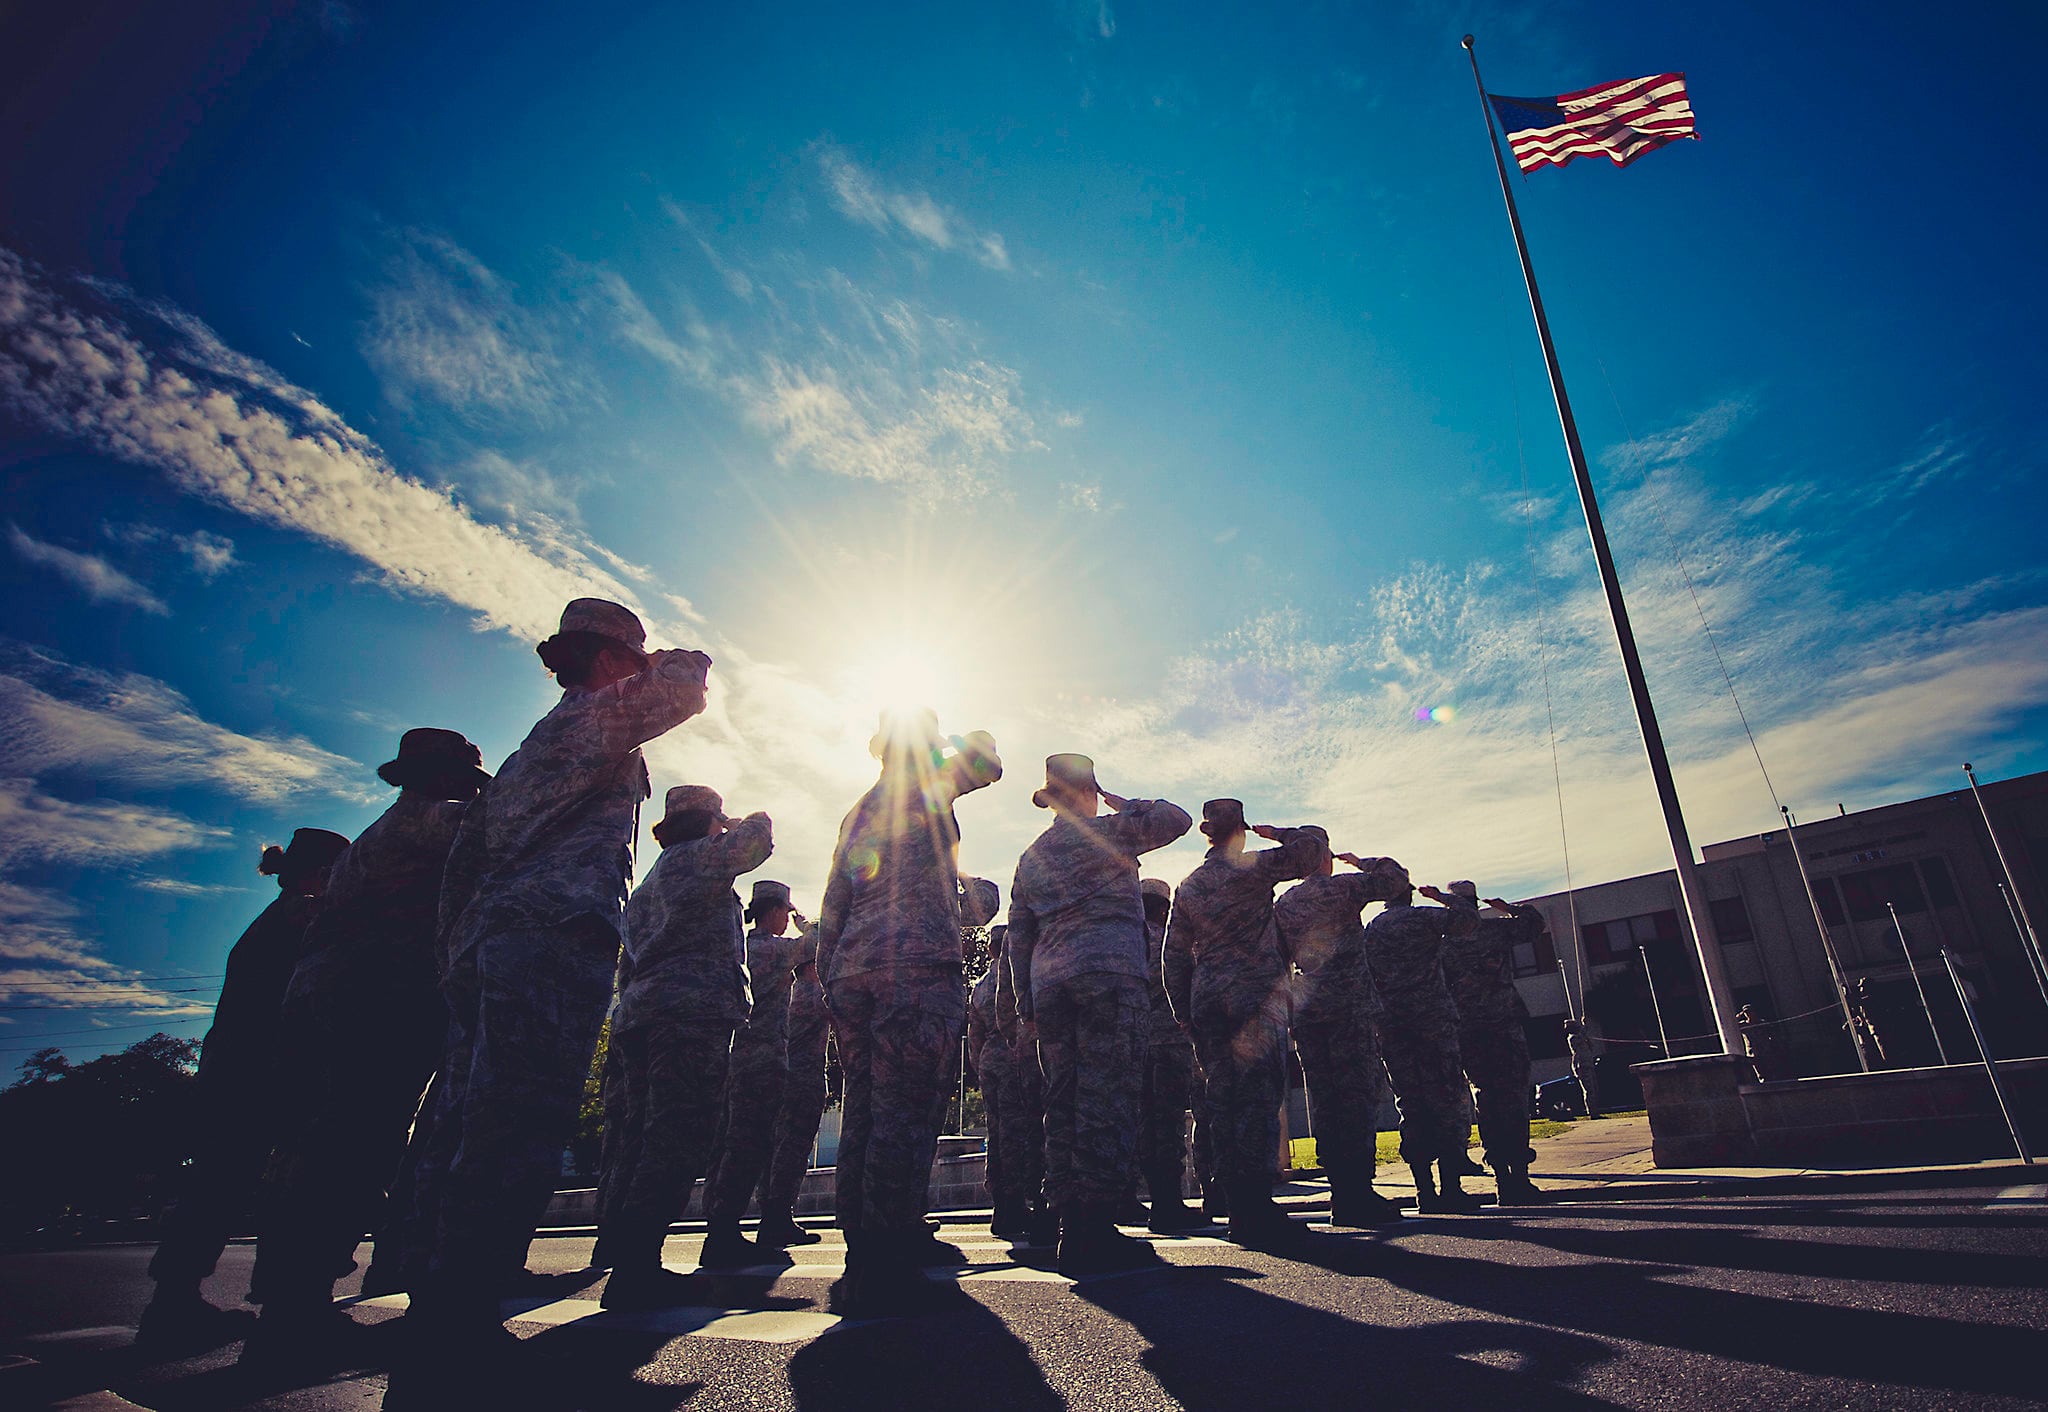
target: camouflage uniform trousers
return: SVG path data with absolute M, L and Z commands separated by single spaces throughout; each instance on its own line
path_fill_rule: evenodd
M 1152 1174 L 1172 1173 L 1174 1185 L 1170 1192 L 1152 1191 L 1154 1199 L 1179 1197 L 1187 1166 L 1187 1118 L 1199 1077 L 1192 1044 L 1183 1035 L 1172 1039 L 1152 1039 L 1147 1046 L 1138 1137 L 1138 1167 L 1150 1183 Z
M 937 1135 L 933 1111 L 949 1056 L 964 1029 L 966 998 L 958 966 L 917 966 L 873 971 L 835 980 L 827 987 L 844 1080 L 843 1116 L 837 1170 L 836 1215 L 841 1228 L 908 1234 L 923 1234 Z
M 1298 1022 L 1292 1036 L 1306 1079 L 1319 1160 L 1336 1184 L 1354 1176 L 1370 1184 L 1376 1164 L 1377 1115 L 1386 1092 L 1387 1074 L 1371 1022 L 1362 1016 L 1351 1020 Z
M 792 1214 L 803 1180 L 808 1172 L 828 1095 L 826 1077 L 821 1066 L 816 1074 L 787 1075 L 775 1121 L 774 1150 L 760 1189 L 760 1209 L 763 1219 Z
M 1380 1021 L 1380 1041 L 1387 1071 L 1394 1089 L 1401 1120 L 1400 1152 L 1404 1161 L 1414 1166 L 1462 1155 L 1470 1133 L 1464 1109 L 1470 1095 L 1461 1065 L 1454 1022 L 1449 1016 L 1389 1014 Z
M 1271 1185 L 1280 1135 L 1280 1106 L 1286 1094 L 1288 1025 L 1285 991 L 1276 986 L 1253 993 L 1198 999 L 1192 1009 L 1192 1036 L 1205 1081 L 1206 1112 L 1216 1180 Z
M 1034 1205 L 1042 1200 L 1045 1172 L 1045 1119 L 1042 1072 L 1036 1045 L 1019 1036 L 1000 1071 L 998 1104 L 991 1117 L 1000 1125 L 1001 1160 L 997 1198 Z
M 986 1133 L 985 1185 L 992 1202 L 1001 1200 L 1005 1191 L 1005 1171 L 1006 1153 L 1002 1143 L 1002 1108 L 1004 1088 L 1012 1082 L 1008 1072 L 1011 1062 L 1010 1052 L 999 1037 L 991 1036 L 983 1049 L 977 1074 L 983 1101 Z
M 1528 1162 L 1530 1131 L 1530 1065 L 1526 1033 L 1518 1018 L 1498 1023 L 1460 1025 L 1459 1042 L 1463 1068 L 1476 1092 L 1477 1124 L 1490 1166 L 1520 1168 Z
M 748 1041 L 745 1029 L 736 1034 L 725 1086 L 716 1159 L 706 1184 L 704 1205 L 707 1218 L 715 1223 L 739 1221 L 774 1154 L 777 1120 L 787 1079 L 786 1046 L 779 1035 L 769 1044 Z
M 387 1224 L 387 1190 L 396 1190 L 409 1129 L 439 1060 L 447 1026 L 446 1008 L 437 993 L 393 997 L 359 989 L 357 993 L 288 1000 L 285 1010 L 286 1073 L 294 1094 L 294 1111 L 271 1162 L 269 1214 L 259 1247 L 257 1283 L 268 1297 L 329 1298 L 333 1281 L 354 1269 L 353 1253 L 366 1230 Z M 362 1016 L 380 1016 L 379 1043 L 367 1048 L 360 1045 Z
M 613 1169 L 601 1175 L 598 1219 L 601 1235 L 629 1240 L 663 1230 L 686 1213 L 695 1183 L 706 1174 L 714 1159 L 732 1046 L 732 1031 L 724 1022 L 643 1025 L 613 1035 L 611 1057 L 620 1068 L 617 1110 L 607 1109 L 607 1122 L 618 1126 Z
M 1034 989 L 1033 1004 L 1044 1076 L 1046 1191 L 1049 1202 L 1062 1209 L 1085 1203 L 1117 1203 L 1133 1180 L 1145 1068 L 1150 995 L 1144 978 L 1091 973 Z
M 562 1153 L 574 1131 L 589 1069 L 611 995 L 617 956 L 617 933 L 600 919 L 586 917 L 559 927 L 509 930 L 485 938 L 454 962 L 441 984 L 451 1023 L 432 1141 L 444 1158 L 433 1162 L 422 1215 L 433 1222 L 432 1276 L 448 1289 L 475 1294 L 503 1274 L 511 1252 L 523 1251 L 557 1183 Z
M 626 1091 L 627 1066 L 621 1055 L 614 1035 L 607 1047 L 605 1066 L 600 1076 L 599 1104 L 603 1115 L 600 1134 L 599 1172 L 595 1193 L 595 1208 L 599 1213 L 610 1209 L 612 1200 L 611 1192 L 622 1169 L 625 1126 L 623 1119 L 630 1099 Z
M 222 1252 L 237 1229 L 248 1229 L 249 1218 L 258 1201 L 276 1127 L 277 1098 L 267 1086 L 253 1077 L 212 1074 L 201 1079 L 196 1096 L 197 1138 L 191 1147 L 192 1165 L 184 1172 L 177 1200 L 163 1218 L 163 1234 L 147 1271 L 155 1281 L 195 1285 L 212 1274 Z

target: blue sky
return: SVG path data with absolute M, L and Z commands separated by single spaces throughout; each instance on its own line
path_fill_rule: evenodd
M 1000 737 L 1013 778 L 962 808 L 965 865 L 1003 880 L 1043 818 L 1027 802 L 1043 753 L 1089 750 L 1111 788 L 1180 800 L 1240 794 L 1256 818 L 1325 821 L 1343 846 L 1525 895 L 1563 882 L 1552 721 L 1573 875 L 1583 881 L 1658 867 L 1660 837 L 1457 36 L 1473 30 L 1493 91 L 1536 96 L 1669 68 L 1687 71 L 1703 135 L 1621 170 L 1585 162 L 1516 182 L 1697 841 L 1767 829 L 1776 817 L 1699 623 L 1710 620 L 1785 802 L 1813 813 L 1957 785 L 1966 756 L 1993 777 L 2048 766 L 2048 585 L 2040 567 L 2043 147 L 2028 64 L 2048 28 L 2035 8 L 1870 6 L 1855 22 L 1771 6 L 1405 5 L 1246 10 L 1052 1 L 996 7 L 577 7 L 553 16 L 433 5 L 91 6 L 0 22 L 0 661 L 0 1059 L 49 1035 L 80 1056 L 165 1026 L 197 1034 L 228 943 L 267 898 L 256 849 L 303 823 L 358 831 L 389 798 L 372 773 L 412 724 L 463 729 L 496 764 L 552 696 L 530 647 L 575 592 L 630 598 L 659 638 L 715 655 L 713 709 L 650 750 L 658 787 L 697 778 L 778 819 L 776 874 L 815 903 L 837 819 L 871 773 L 863 748 L 878 704 L 908 694 Z

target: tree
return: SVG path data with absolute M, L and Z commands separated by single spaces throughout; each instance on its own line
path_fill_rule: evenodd
M 12 1160 L 0 1166 L 0 1221 L 16 1233 L 70 1224 L 153 1215 L 169 1200 L 172 1180 L 185 1159 L 199 1042 L 157 1033 L 122 1050 L 73 1066 L 58 1049 L 40 1049 L 21 1065 L 21 1078 L 0 1093 L 0 1131 L 8 1135 Z

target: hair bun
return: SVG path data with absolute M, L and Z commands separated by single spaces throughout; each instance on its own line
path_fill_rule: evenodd
M 259 874 L 265 876 L 277 876 L 282 874 L 286 857 L 285 849 L 276 843 L 264 846 L 259 863 Z

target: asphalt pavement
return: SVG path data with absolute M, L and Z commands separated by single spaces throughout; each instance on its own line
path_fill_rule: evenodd
M 795 1264 L 697 1276 L 691 1306 L 643 1316 L 603 1313 L 587 1235 L 544 1236 L 531 1247 L 532 1288 L 504 1309 L 533 1362 L 529 1394 L 541 1409 L 625 1409 L 1131 1408 L 1924 1407 L 2039 1407 L 2048 1371 L 2048 1176 L 2013 1165 L 1946 1174 L 1939 1182 L 1875 1177 L 1861 1191 L 1788 1179 L 1764 1194 L 1569 1200 L 1537 1208 L 1411 1220 L 1373 1233 L 1322 1233 L 1299 1259 L 1249 1253 L 1211 1236 L 1158 1240 L 1159 1268 L 1072 1282 L 971 1223 L 947 1226 L 971 1264 L 926 1272 L 948 1296 L 947 1308 L 909 1318 L 844 1322 L 827 1311 L 826 1294 L 845 1257 L 837 1236 L 790 1253 Z M 153 1363 L 132 1348 L 134 1322 L 148 1294 L 146 1245 L 0 1255 L 0 1351 L 28 1361 L 0 1373 L 0 1406 L 112 1409 L 350 1409 L 378 1407 L 403 1298 L 353 1304 L 365 1331 L 349 1365 L 284 1378 L 242 1365 L 234 1342 L 192 1357 Z M 254 1248 L 236 1244 L 207 1290 L 216 1303 L 233 1306 L 245 1288 Z M 666 1249 L 671 1268 L 691 1270 L 701 1235 L 676 1234 Z M 1295 1199 L 1303 1220 L 1319 1205 L 1310 1186 Z

